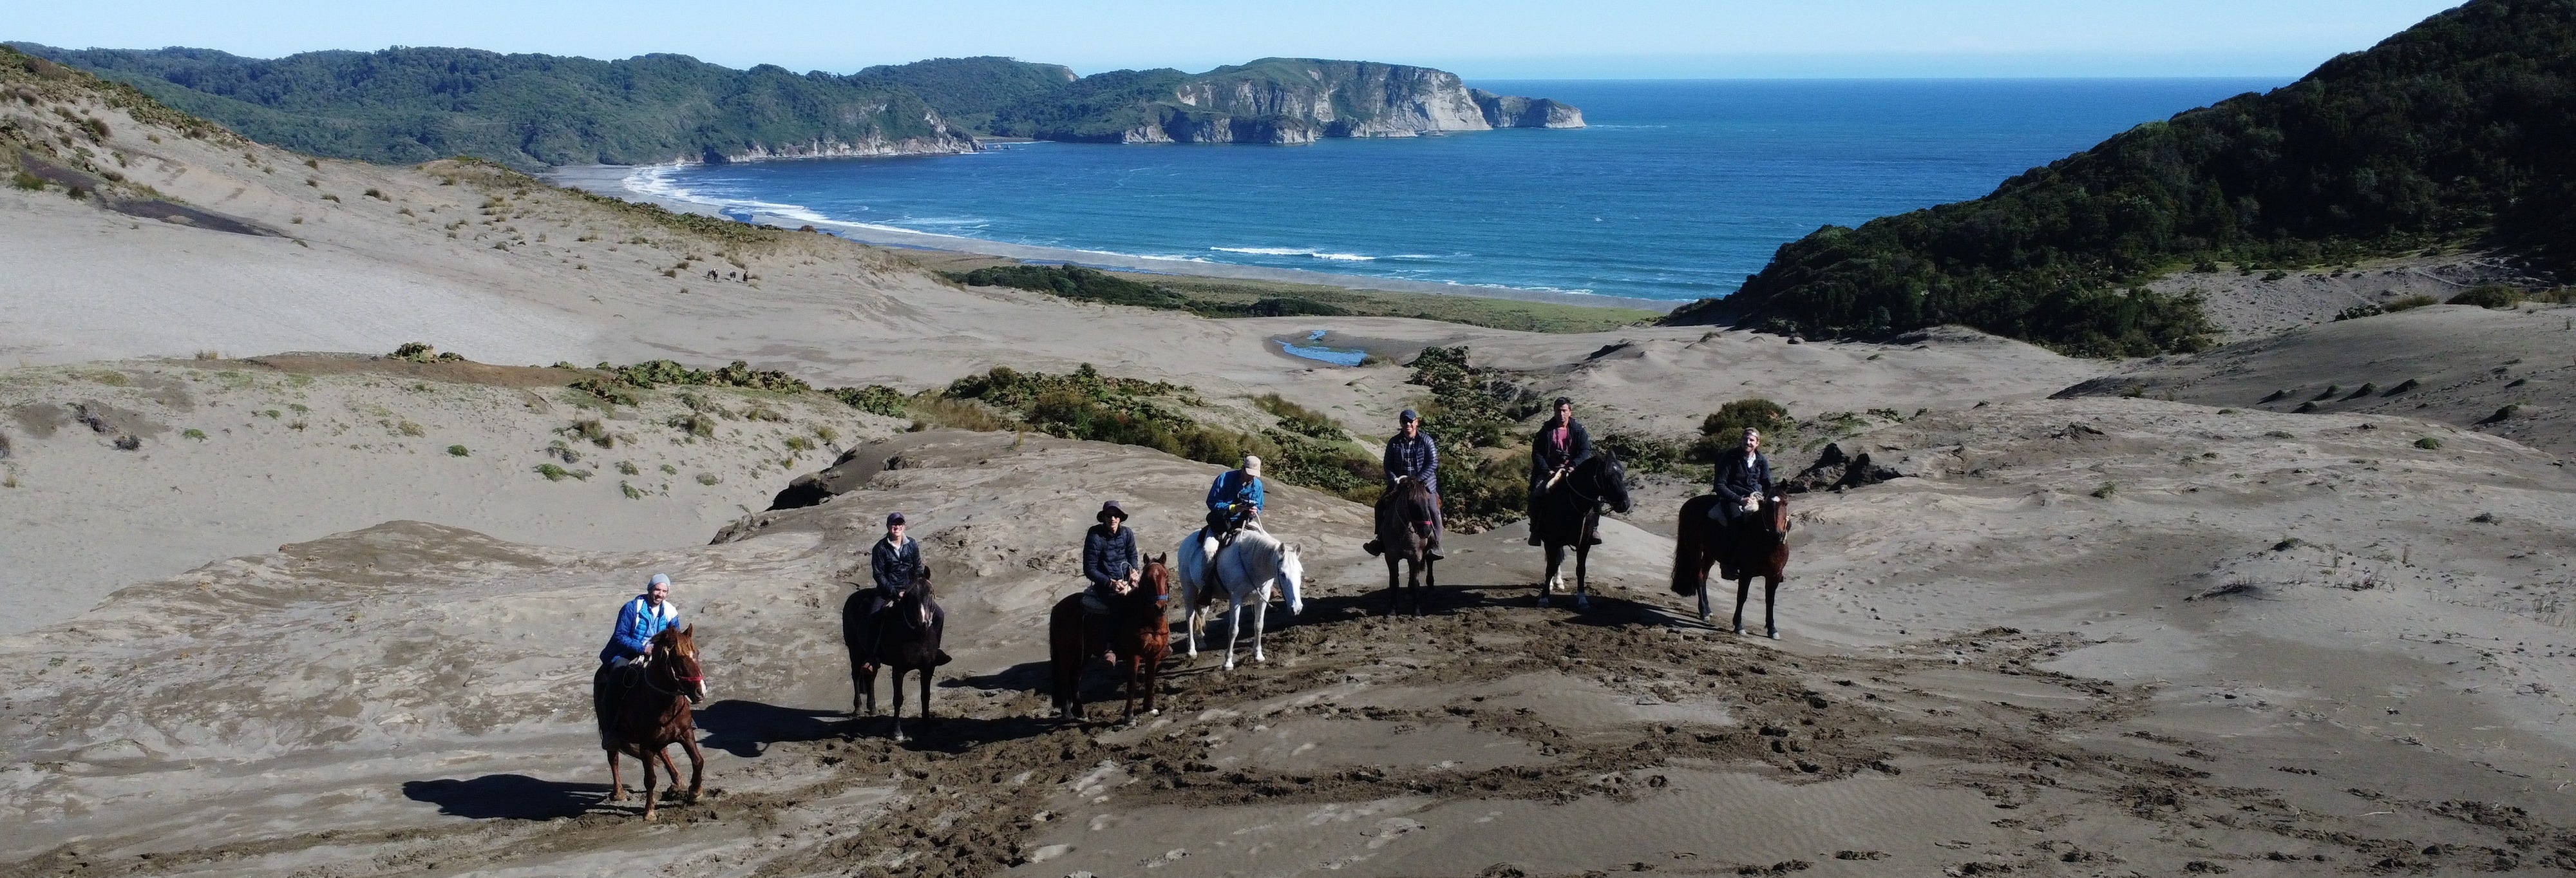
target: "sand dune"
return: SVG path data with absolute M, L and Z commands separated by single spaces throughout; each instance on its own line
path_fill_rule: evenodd
M 0 191 L 0 253 L 28 267 L 0 298 L 0 409 L 0 591 L 17 611 L 0 636 L 0 872 L 15 874 L 1297 875 L 1778 875 L 2540 873 L 2576 868 L 2568 692 L 2576 484 L 2563 469 L 2564 313 L 2430 308 L 2247 341 L 2198 356 L 2101 364 L 1948 329 L 1881 344 L 1788 344 L 1773 337 L 1650 328 L 1554 337 L 1388 318 L 1209 320 L 942 283 L 881 252 L 813 235 L 707 231 L 458 165 L 382 169 L 213 147 L 114 116 L 112 142 L 137 180 L 286 238 L 141 222 L 48 192 Z M 1305 559 L 1304 614 L 1272 608 L 1268 664 L 1174 664 L 1159 714 L 1122 728 L 1045 720 L 1043 606 L 1077 586 L 1078 537 L 1101 499 L 1122 499 L 1151 552 L 1179 539 L 1216 467 L 1138 448 L 1016 434 L 923 430 L 808 397 L 717 390 L 586 411 L 565 370 L 348 358 L 137 359 L 433 343 L 490 363 L 745 360 L 822 383 L 926 388 L 994 367 L 1101 372 L 1191 384 L 1219 419 L 1272 391 L 1370 433 L 1423 394 L 1398 366 L 1331 367 L 1280 355 L 1269 339 L 1318 329 L 1385 354 L 1462 343 L 1529 394 L 1573 393 L 1597 428 L 1683 438 L 1719 403 L 1758 394 L 1819 422 L 1778 440 L 1785 473 L 1830 440 L 1906 475 L 1862 489 L 1797 495 L 1779 642 L 1714 629 L 1665 584 L 1685 475 L 1640 474 L 1635 514 L 1605 524 L 1590 612 L 1534 606 L 1541 562 L 1517 525 L 1453 538 L 1432 614 L 1382 617 L 1385 566 L 1361 553 L 1369 510 L 1310 490 L 1276 487 L 1269 522 Z M 606 783 L 582 690 L 618 600 L 664 570 L 708 653 L 713 699 L 699 712 L 715 795 L 650 825 L 598 801 Z M 897 747 L 880 719 L 847 717 L 852 691 L 835 624 L 884 513 L 900 508 L 916 522 L 952 624 L 932 722 Z M 755 512 L 794 476 L 843 461 L 842 493 L 817 507 Z

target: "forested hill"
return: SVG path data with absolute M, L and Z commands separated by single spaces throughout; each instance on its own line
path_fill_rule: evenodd
M 548 165 L 972 151 L 976 134 L 1109 142 L 1307 142 L 1319 137 L 1387 136 L 1506 127 L 1580 127 L 1580 110 L 1550 100 L 1503 96 L 1472 89 L 1444 70 L 1369 62 L 1268 59 L 1191 75 L 1176 70 L 1118 71 L 1079 78 L 1067 67 L 995 57 L 950 58 L 868 68 L 855 74 L 795 73 L 768 64 L 739 71 L 676 55 L 650 55 L 614 61 L 443 48 L 311 52 L 277 59 L 246 58 L 206 49 L 75 50 L 13 42 L 20 50 L 125 82 L 176 108 L 220 122 L 252 139 L 313 154 L 397 164 L 469 154 L 532 170 Z
M 254 140 L 312 154 L 397 164 L 468 154 L 526 168 L 575 163 L 647 163 L 686 159 L 788 155 L 848 155 L 972 151 L 972 138 L 950 126 L 919 95 L 888 83 L 822 74 L 797 74 L 769 65 L 739 71 L 676 55 L 649 55 L 615 61 L 439 48 L 310 52 L 269 61 L 202 49 L 70 50 L 12 43 L 23 51 L 126 82 L 179 110 L 215 120 Z
M 2576 0 L 2472 0 L 2362 51 L 2337 57 L 2294 84 L 2139 126 L 2084 152 L 2010 179 L 1986 197 L 1874 220 L 1855 229 L 1829 226 L 1787 245 L 1732 297 L 1699 301 L 1668 316 L 1669 323 L 1771 326 L 1826 337 L 1863 337 L 1954 322 L 2091 355 L 2138 355 L 2199 346 L 2207 325 L 2195 301 L 2128 288 L 2170 271 L 2208 261 L 2283 267 L 2326 264 L 2438 245 L 2478 244 L 2518 250 L 2565 266 L 2576 250 L 2576 38 Z

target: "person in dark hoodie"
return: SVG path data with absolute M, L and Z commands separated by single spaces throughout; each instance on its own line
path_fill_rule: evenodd
M 1558 397 L 1554 402 L 1554 415 L 1539 430 L 1533 441 L 1528 512 L 1535 517 L 1539 498 L 1560 480 L 1592 457 L 1591 443 L 1585 428 L 1573 418 L 1572 400 L 1568 397 Z M 1533 546 L 1542 545 L 1540 535 L 1534 529 L 1527 543 Z
M 1740 451 L 1720 454 L 1715 470 L 1713 490 L 1721 499 L 1709 512 L 1709 517 L 1721 523 L 1723 534 L 1731 541 L 1759 510 L 1760 500 L 1771 491 L 1773 485 L 1767 458 L 1760 453 L 1760 436 L 1757 428 L 1747 427 L 1742 430 Z M 1732 580 L 1737 576 L 1731 564 L 1722 564 L 1720 574 L 1723 579 Z M 1721 561 L 1730 559 L 1732 552 L 1720 552 Z
M 1123 525 L 1129 516 L 1115 499 L 1105 502 L 1095 517 L 1097 523 L 1086 532 L 1082 557 L 1082 571 L 1089 584 L 1080 598 L 1086 617 L 1105 617 L 1111 614 L 1111 601 L 1129 593 L 1138 584 L 1142 572 L 1141 557 L 1137 549 L 1134 532 Z M 1114 654 L 1104 649 L 1104 658 L 1114 661 Z M 1086 624 L 1098 621 L 1086 618 Z

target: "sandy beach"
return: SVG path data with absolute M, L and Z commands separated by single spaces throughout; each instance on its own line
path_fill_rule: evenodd
M 2333 322 L 2322 293 L 2267 312 L 2244 290 L 2226 347 L 2135 361 L 2085 360 L 1955 327 L 1856 344 L 1693 327 L 1540 334 L 1397 317 L 1213 319 L 948 282 L 885 250 L 827 235 L 686 224 L 467 163 L 381 168 L 195 139 L 90 104 L 134 181 L 276 234 L 240 234 L 116 214 L 57 190 L 0 189 L 0 364 L 0 595 L 16 609 L 0 634 L 0 874 L 1214 876 L 2553 874 L 2575 869 L 2576 480 L 2566 470 L 2576 308 L 2439 306 Z M 1362 552 L 1372 511 L 1323 492 L 1274 483 L 1265 521 L 1303 560 L 1302 613 L 1269 607 L 1262 663 L 1173 656 L 1152 714 L 1126 725 L 1049 718 L 1046 607 L 1078 587 L 1080 536 L 1104 498 L 1123 502 L 1149 555 L 1178 544 L 1220 467 L 1136 446 L 918 425 L 809 394 L 668 385 L 613 404 L 571 385 L 599 362 L 747 363 L 821 385 L 927 390 L 992 369 L 1099 373 L 1188 385 L 1211 424 L 1266 428 L 1265 393 L 1329 415 L 1370 447 L 1428 395 L 1401 363 L 1427 345 L 1461 345 L 1513 393 L 1574 396 L 1590 429 L 1683 442 L 1723 403 L 1763 396 L 1801 420 L 1769 452 L 1785 476 L 1833 446 L 1895 470 L 1884 483 L 1794 495 L 1778 640 L 1740 633 L 1669 588 L 1679 503 L 1704 489 L 1705 469 L 1643 474 L 1588 559 L 1590 608 L 1540 598 L 1543 563 L 1519 523 L 1450 538 L 1430 613 L 1386 615 L 1387 567 Z M 634 804 L 612 804 L 585 688 L 618 603 L 663 571 L 707 656 L 708 795 L 642 822 Z M 898 745 L 882 717 L 857 716 L 837 616 L 892 510 L 910 517 L 949 617 L 930 719 Z M 1386 358 L 1347 368 L 1281 355 L 1275 340 L 1314 333 Z M 794 478 L 839 465 L 841 492 L 814 506 L 769 508 Z M 428 342 L 469 362 L 391 360 L 403 342 Z M 1105 666 L 1087 678 L 1091 698 L 1117 695 Z

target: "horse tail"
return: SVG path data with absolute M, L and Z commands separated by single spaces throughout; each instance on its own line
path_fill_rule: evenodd
M 1686 597 L 1697 595 L 1703 587 L 1703 579 L 1708 562 L 1706 553 L 1709 521 L 1707 515 L 1713 498 L 1707 494 L 1684 502 L 1676 528 L 1675 553 L 1670 586 L 1675 594 Z

